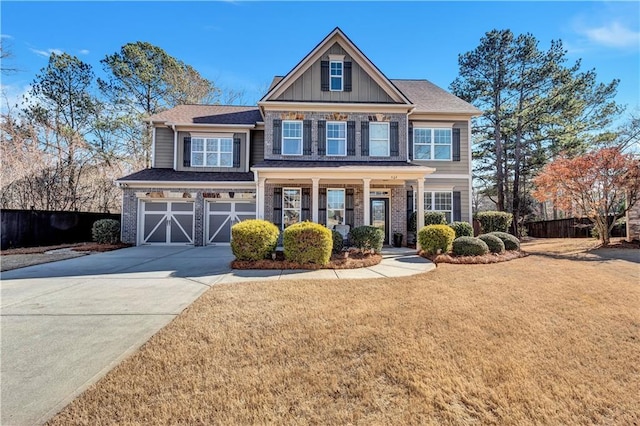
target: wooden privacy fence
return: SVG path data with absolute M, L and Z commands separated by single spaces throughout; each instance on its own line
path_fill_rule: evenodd
M 30 210 L 1 210 L 1 250 L 17 247 L 32 247 L 92 241 L 91 231 L 94 221 L 101 219 L 114 219 L 120 221 L 120 214 L 81 212 Z
M 527 231 L 527 235 L 531 237 L 544 238 L 586 238 L 591 237 L 591 230 L 594 226 L 588 218 L 569 218 L 565 219 L 561 219 L 542 221 L 529 222 L 525 224 Z M 624 227 L 616 225 L 612 230 L 611 236 L 616 237 L 622 237 L 626 236 L 626 231 Z

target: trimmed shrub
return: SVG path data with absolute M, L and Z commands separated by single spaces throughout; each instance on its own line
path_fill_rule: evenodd
M 384 239 L 384 231 L 380 228 L 372 226 L 362 226 L 354 228 L 350 231 L 349 238 L 352 245 L 357 248 L 364 251 L 368 250 L 372 250 L 377 253 L 381 252 Z
M 306 221 L 294 224 L 286 228 L 283 234 L 284 253 L 285 259 L 293 262 L 304 263 L 312 263 L 322 265 L 326 265 L 330 261 L 333 243 L 332 231 L 320 224 Z
M 424 211 L 424 226 L 433 225 L 446 224 L 446 216 L 444 212 Z M 416 232 L 417 228 L 417 212 L 413 211 L 410 215 L 408 222 L 407 228 L 408 232 Z
M 333 249 L 332 248 L 333 253 L 337 253 L 341 252 L 344 246 L 344 239 L 341 233 L 337 232 L 336 230 L 332 230 Z
M 471 224 L 467 222 L 454 222 L 449 225 L 453 230 L 454 230 L 456 239 L 457 238 L 463 236 L 468 236 L 472 237 L 474 232 L 473 233 L 473 228 Z
M 238 260 L 261 260 L 271 255 L 275 250 L 280 232 L 278 228 L 270 222 L 259 219 L 250 219 L 238 223 L 232 226 L 231 231 L 232 236 L 231 243 L 232 252 Z
M 518 239 L 514 236 L 505 232 L 491 232 L 491 234 L 501 239 L 504 244 L 506 250 L 520 250 L 520 243 Z
M 507 212 L 491 211 L 482 212 L 476 213 L 475 217 L 480 223 L 483 233 L 500 232 L 507 232 L 513 220 L 513 215 Z
M 486 243 L 482 240 L 478 238 L 465 236 L 454 239 L 452 246 L 452 251 L 454 255 L 459 256 L 478 256 L 486 254 L 489 252 L 489 248 Z
M 455 237 L 455 233 L 453 229 L 447 225 L 437 224 L 439 225 L 429 225 L 421 228 L 418 234 L 418 240 L 421 247 L 427 254 L 447 253 L 451 249 L 451 245 Z
M 505 245 L 502 240 L 498 237 L 494 235 L 490 234 L 483 234 L 476 237 L 486 243 L 491 253 L 503 253 L 505 250 Z
M 92 240 L 100 244 L 114 244 L 120 242 L 120 222 L 114 219 L 100 219 L 93 223 L 92 228 Z

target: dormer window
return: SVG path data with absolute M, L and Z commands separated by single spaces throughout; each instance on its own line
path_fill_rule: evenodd
M 330 91 L 343 91 L 343 61 L 330 61 Z

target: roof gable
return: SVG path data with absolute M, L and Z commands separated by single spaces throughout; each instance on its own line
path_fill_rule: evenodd
M 371 98 L 370 102 L 379 102 L 411 105 L 410 101 L 355 45 L 338 27 L 331 32 L 287 74 L 279 82 L 274 81 L 270 90 L 259 102 L 280 101 L 297 101 L 364 102 L 367 97 Z M 351 92 L 328 92 L 335 98 L 323 99 L 316 99 L 317 95 L 305 93 L 304 86 L 309 86 L 309 81 L 319 89 L 320 83 L 320 76 L 319 65 L 321 60 L 326 60 L 328 54 L 345 54 L 345 60 L 349 58 L 356 68 L 353 79 L 363 83 L 362 90 L 368 90 L 367 95 L 357 92 L 352 96 L 341 96 L 348 99 L 334 99 L 342 94 Z

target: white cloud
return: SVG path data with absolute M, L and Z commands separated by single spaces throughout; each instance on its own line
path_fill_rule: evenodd
M 91 52 L 87 49 L 82 49 L 78 51 L 80 52 L 79 53 L 83 55 L 87 55 Z
M 609 47 L 617 48 L 640 47 L 640 32 L 631 30 L 620 23 L 616 21 L 599 27 L 590 28 L 586 28 L 581 31 L 591 42 Z
M 44 57 L 48 57 L 53 53 L 59 55 L 63 53 L 62 49 L 52 48 L 45 50 L 41 50 L 33 48 L 30 48 L 31 51 L 36 54 Z

